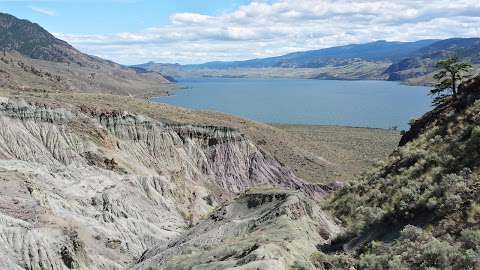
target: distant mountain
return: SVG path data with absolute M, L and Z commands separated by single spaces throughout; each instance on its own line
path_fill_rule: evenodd
M 428 46 L 422 48 L 418 50 L 418 54 L 429 55 L 435 56 L 438 52 L 445 51 L 454 52 L 459 56 L 465 58 L 470 58 L 470 60 L 476 62 L 480 61 L 480 38 L 452 38 L 450 39 L 442 40 L 434 43 Z
M 9 14 L 0 13 L 0 88 L 24 89 L 35 89 L 36 91 L 59 90 L 95 92 L 115 93 L 127 95 L 142 95 L 161 94 L 167 87 L 163 87 L 170 81 L 157 72 L 147 71 L 141 71 L 120 65 L 110 61 L 82 53 L 66 42 L 55 37 L 39 25 L 26 20 L 19 19 Z
M 244 61 L 222 62 L 209 62 L 204 64 L 194 65 L 186 65 L 187 68 L 211 68 L 215 69 L 230 68 L 260 68 L 273 67 L 296 68 L 316 68 L 325 66 L 330 64 L 341 65 L 354 59 L 361 59 L 367 61 L 393 61 L 398 60 L 407 56 L 411 53 L 423 47 L 433 44 L 436 40 L 422 40 L 415 42 L 398 42 L 378 41 L 370 43 L 349 45 L 309 51 L 292 53 L 281 56 L 261 59 L 256 59 Z
M 414 52 L 408 57 L 392 64 L 385 72 L 388 76 L 388 80 L 405 80 L 425 76 L 435 71 L 435 63 L 451 56 L 457 56 L 463 60 L 475 64 L 480 64 L 480 38 L 451 38 L 453 39 L 442 40 L 429 45 Z
M 431 73 L 435 71 L 435 63 L 439 60 L 455 55 L 474 64 L 480 64 L 480 38 L 454 38 L 443 40 L 423 40 L 412 42 L 397 42 L 379 41 L 363 44 L 356 44 L 302 52 L 297 52 L 275 57 L 242 61 L 218 62 L 208 62 L 203 64 L 189 65 L 167 64 L 159 64 L 151 62 L 135 66 L 147 69 L 165 73 L 175 77 L 194 76 L 246 77 L 251 76 L 286 77 L 298 77 L 320 79 L 340 79 L 347 80 L 366 79 L 403 81 L 408 80 L 415 84 L 427 84 L 431 78 Z

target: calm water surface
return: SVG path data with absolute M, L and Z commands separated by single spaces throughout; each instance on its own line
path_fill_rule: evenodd
M 222 112 L 237 115 L 262 122 L 273 123 L 336 125 L 363 127 L 390 128 L 396 125 L 400 129 L 407 129 L 409 120 L 419 116 L 431 109 L 428 94 L 428 88 L 407 86 L 395 82 L 377 81 L 339 81 L 296 79 L 263 79 L 241 78 L 197 78 L 182 80 L 178 83 L 190 88 L 184 91 L 178 91 L 174 96 L 154 98 L 153 101 L 184 107 Z

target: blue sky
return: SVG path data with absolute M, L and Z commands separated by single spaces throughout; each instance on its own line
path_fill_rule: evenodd
M 4 12 L 39 23 L 49 31 L 57 33 L 82 34 L 99 34 L 140 31 L 144 29 L 168 23 L 171 14 L 186 12 L 194 12 L 211 15 L 215 15 L 232 10 L 242 4 L 248 3 L 247 0 L 147 0 L 85 0 L 54 0 L 48 1 L 0 0 L 0 11 Z
M 348 44 L 369 42 L 377 40 L 412 41 L 423 39 L 458 37 L 480 37 L 480 0 L 276 0 L 95 0 L 0 0 L 0 11 L 39 23 L 56 36 L 65 40 L 84 52 L 126 64 L 132 64 L 150 61 L 176 63 L 196 63 L 218 60 L 238 60 L 279 55 L 295 51 L 308 50 Z

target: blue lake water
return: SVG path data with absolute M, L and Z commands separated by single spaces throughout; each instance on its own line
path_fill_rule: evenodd
M 431 109 L 428 88 L 407 86 L 395 82 L 377 81 L 345 81 L 323 80 L 293 79 L 220 78 L 194 78 L 178 81 L 182 85 L 189 88 L 185 90 L 177 92 L 172 96 L 154 98 L 153 101 L 189 108 L 216 111 L 240 116 L 262 122 L 273 123 L 336 125 L 363 127 L 388 128 L 396 126 L 400 129 L 407 129 L 409 120 L 420 116 Z

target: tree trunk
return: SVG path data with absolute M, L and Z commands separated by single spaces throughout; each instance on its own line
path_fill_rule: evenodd
M 451 85 L 453 97 L 454 101 L 455 100 L 457 99 L 457 95 L 456 78 L 456 73 L 453 73 L 452 71 L 451 75 L 452 87 Z

